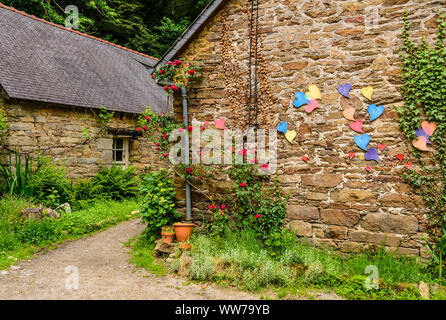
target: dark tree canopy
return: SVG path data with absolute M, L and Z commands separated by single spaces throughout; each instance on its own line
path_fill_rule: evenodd
M 0 0 L 4 4 L 52 22 L 63 25 L 68 14 L 65 13 L 65 8 L 71 4 L 79 8 L 79 31 L 87 33 L 155 57 L 160 57 L 168 50 L 171 45 L 182 33 L 211 0 L 77 0 Z

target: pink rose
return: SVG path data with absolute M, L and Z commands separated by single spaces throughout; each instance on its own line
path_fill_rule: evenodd
M 258 214 L 257 213 L 254 217 L 255 219 L 259 219 L 262 215 Z

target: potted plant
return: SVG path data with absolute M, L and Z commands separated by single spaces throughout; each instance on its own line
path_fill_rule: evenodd
M 174 227 L 170 226 L 164 226 L 163 228 L 162 226 L 162 231 L 161 233 L 162 237 L 162 241 L 165 243 L 170 243 L 173 241 L 175 234 Z
M 190 237 L 192 233 L 193 229 L 195 225 L 194 223 L 188 221 L 184 221 L 182 222 L 178 222 L 173 224 L 175 232 L 176 239 L 180 242 L 187 241 Z

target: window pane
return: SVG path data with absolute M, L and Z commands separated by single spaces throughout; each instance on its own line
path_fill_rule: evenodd
M 123 139 L 114 139 L 114 148 L 112 149 L 123 150 Z
M 122 162 L 123 160 L 123 151 L 115 151 L 114 153 L 115 157 L 114 161 L 117 162 Z

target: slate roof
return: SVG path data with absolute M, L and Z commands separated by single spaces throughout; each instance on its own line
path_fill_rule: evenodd
M 0 83 L 8 97 L 43 102 L 74 106 L 96 108 L 103 106 L 110 110 L 131 113 L 140 113 L 149 104 L 155 112 L 165 112 L 167 99 L 162 88 L 150 76 L 149 69 L 157 63 L 157 59 L 85 34 L 37 18 L 0 3 Z
M 182 51 L 193 38 L 197 34 L 201 31 L 202 27 L 207 23 L 209 19 L 213 17 L 218 11 L 228 0 L 212 0 L 202 12 L 177 40 L 165 54 L 156 64 L 152 69 L 153 70 L 159 65 L 163 65 L 178 55 L 178 53 Z

